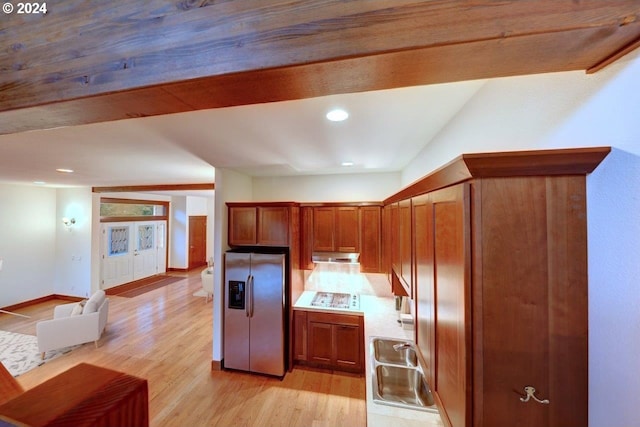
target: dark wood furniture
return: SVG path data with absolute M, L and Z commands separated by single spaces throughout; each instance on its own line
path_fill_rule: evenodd
M 23 388 L 21 386 L 18 382 L 9 372 L 5 367 L 4 364 L 0 363 L 0 405 L 16 397 L 24 392 Z
M 576 149 L 464 155 L 386 200 L 387 205 L 412 202 L 414 280 L 417 318 L 417 343 L 429 367 L 427 374 L 445 426 L 531 426 L 582 427 L 588 425 L 588 349 L 586 177 L 609 152 L 609 148 Z M 542 403 L 527 395 L 525 387 L 535 387 L 535 395 Z
M 66 371 L 0 405 L 0 420 L 12 424 L 36 427 L 72 426 L 79 427 L 138 426 L 143 427 L 149 425 L 148 399 L 148 388 L 147 381 L 127 374 L 88 364 L 82 363 Z
M 363 373 L 364 367 L 364 321 L 363 316 L 338 313 L 334 312 L 323 312 L 302 310 L 296 309 L 294 313 L 294 359 L 296 363 L 328 369 L 335 370 Z

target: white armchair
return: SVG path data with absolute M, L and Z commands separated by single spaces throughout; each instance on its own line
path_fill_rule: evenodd
M 36 332 L 39 350 L 43 359 L 47 351 L 62 348 L 94 341 L 97 349 L 99 340 L 105 328 L 108 316 L 109 301 L 103 290 L 98 290 L 88 299 L 81 310 L 79 309 L 80 303 L 74 303 L 59 305 L 54 308 L 54 316 L 52 320 L 41 321 L 36 324 Z
M 213 266 L 204 269 L 201 273 L 201 278 L 203 291 L 206 293 L 205 303 L 208 303 L 209 299 L 213 300 L 213 289 L 214 285 L 213 274 Z

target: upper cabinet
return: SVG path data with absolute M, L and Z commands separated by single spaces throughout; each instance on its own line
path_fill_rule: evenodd
M 312 208 L 313 235 L 312 239 L 314 252 L 346 252 L 351 253 L 359 251 L 359 212 L 358 207 L 349 206 L 335 207 L 332 206 L 328 207 L 316 207 Z
M 313 252 L 330 252 L 359 253 L 361 272 L 380 272 L 382 267 L 381 256 L 381 204 L 332 203 L 330 204 L 318 204 L 302 206 L 302 263 L 308 268 L 312 268 L 311 257 Z
M 411 260 L 416 317 L 416 342 L 427 363 L 429 383 L 445 426 L 456 427 L 472 426 L 579 427 L 588 425 L 588 339 L 586 177 L 610 151 L 607 147 L 582 149 L 464 155 L 386 200 L 385 209 L 389 208 L 391 228 L 396 227 L 397 242 L 392 241 L 392 265 L 401 281 L 405 281 L 404 266 Z M 407 220 L 411 225 L 411 256 L 407 259 L 403 251 L 407 246 L 402 230 Z M 402 211 L 402 206 L 409 206 L 410 215 Z
M 229 206 L 228 211 L 228 242 L 230 246 L 239 245 L 257 245 L 257 207 L 251 206 L 252 207 L 241 206 L 233 207 Z
M 350 207 L 339 207 L 335 208 L 336 215 L 335 232 L 335 250 L 338 252 L 345 252 L 356 253 L 360 251 L 360 219 L 359 215 L 360 211 L 359 207 L 348 206 Z
M 360 258 L 361 272 L 366 273 L 377 273 L 381 272 L 382 266 L 382 208 L 379 206 L 364 206 L 360 208 Z
M 311 218 L 313 230 L 312 239 L 312 248 L 314 252 L 331 252 L 336 251 L 336 241 L 335 237 L 336 219 L 335 207 L 314 207 L 311 211 L 312 218 Z
M 279 204 L 228 203 L 228 245 L 233 246 L 290 246 L 294 243 L 292 228 L 297 222 L 298 208 L 289 203 Z

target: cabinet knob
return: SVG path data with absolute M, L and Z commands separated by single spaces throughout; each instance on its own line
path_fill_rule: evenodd
M 550 403 L 548 399 L 544 399 L 542 400 L 538 399 L 535 395 L 536 390 L 534 387 L 530 386 L 526 386 L 524 387 L 525 397 L 520 397 L 520 401 L 525 403 L 532 399 L 537 402 L 541 404 L 548 404 Z

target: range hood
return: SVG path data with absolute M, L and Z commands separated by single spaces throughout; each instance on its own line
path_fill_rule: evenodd
M 312 252 L 312 262 L 317 263 L 358 263 L 359 257 L 359 253 L 330 252 Z

